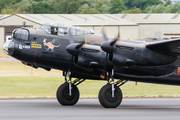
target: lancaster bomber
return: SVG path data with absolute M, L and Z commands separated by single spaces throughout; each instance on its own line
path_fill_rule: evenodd
M 68 25 L 55 23 L 45 23 L 38 29 L 21 28 L 15 29 L 12 33 L 12 39 L 5 42 L 3 46 L 3 49 L 5 53 L 19 60 L 24 64 L 36 68 L 42 68 L 49 71 L 52 69 L 62 70 L 65 81 L 57 90 L 56 96 L 59 103 L 65 106 L 75 105 L 79 99 L 80 94 L 77 86 L 87 79 L 96 80 L 104 80 L 108 82 L 100 89 L 98 97 L 102 106 L 106 108 L 115 108 L 119 106 L 123 97 L 120 87 L 128 81 L 135 81 L 151 83 L 155 83 L 173 85 L 180 85 L 180 81 L 179 77 L 180 71 L 180 62 L 179 58 L 180 54 L 180 39 L 176 39 L 152 42 L 148 42 L 137 40 L 124 39 L 113 37 L 108 37 L 102 28 L 102 35 L 95 34 L 92 29 L 85 29 Z M 71 79 L 75 77 L 75 81 Z

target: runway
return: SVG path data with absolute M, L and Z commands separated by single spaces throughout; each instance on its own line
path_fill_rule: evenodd
M 118 108 L 112 109 L 107 109 L 102 107 L 99 103 L 98 99 L 80 99 L 76 105 L 74 106 L 62 106 L 55 100 L 57 99 L 0 99 L 0 120 L 91 120 L 113 120 L 117 119 L 122 120 L 173 120 L 179 120 L 180 118 L 180 98 L 124 98 L 122 103 Z

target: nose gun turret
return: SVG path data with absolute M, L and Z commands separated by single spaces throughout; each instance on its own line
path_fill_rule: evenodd
M 3 46 L 3 48 L 4 52 L 8 55 L 12 55 L 14 51 L 14 42 L 11 40 L 9 40 L 5 42 Z

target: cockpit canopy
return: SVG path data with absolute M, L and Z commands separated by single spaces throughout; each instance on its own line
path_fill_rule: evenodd
M 67 32 L 70 27 L 70 31 L 72 35 L 81 35 L 90 34 L 94 34 L 94 31 L 91 29 L 84 29 L 80 27 L 76 27 L 63 24 L 53 23 L 45 23 L 39 28 L 45 30 L 46 32 L 50 34 L 64 36 Z

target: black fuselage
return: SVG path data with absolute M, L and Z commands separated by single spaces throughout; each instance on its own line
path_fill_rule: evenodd
M 134 49 L 139 50 L 139 54 L 134 56 L 133 52 L 134 57 L 138 59 L 135 66 L 134 65 L 126 67 L 125 64 L 122 68 L 122 64 L 116 66 L 114 63 L 106 62 L 106 53 L 98 48 L 101 43 L 96 43 L 92 46 L 91 50 L 83 49 L 79 52 L 80 55 L 77 60 L 83 60 L 76 64 L 75 64 L 77 59 L 75 56 L 72 60 L 72 55 L 67 52 L 66 48 L 70 43 L 68 37 L 48 34 L 44 30 L 38 29 L 40 30 L 36 30 L 36 34 L 29 33 L 28 40 L 17 39 L 16 37 L 13 37 L 12 41 L 14 45 L 14 50 L 11 56 L 21 61 L 25 64 L 27 64 L 35 68 L 41 67 L 49 71 L 51 68 L 60 70 L 64 71 L 68 71 L 70 66 L 71 68 L 72 77 L 88 79 L 101 80 L 106 80 L 106 76 L 104 79 L 100 76 L 102 72 L 105 65 L 109 68 L 114 68 L 115 72 L 114 78 L 126 80 L 145 82 L 165 84 L 180 85 L 179 69 L 176 67 L 171 67 L 165 65 L 170 64 L 176 61 L 176 58 L 172 56 L 164 56 L 159 53 L 158 54 L 154 52 L 147 50 L 143 48 Z M 97 66 L 88 69 L 87 66 L 91 60 L 97 62 L 101 63 Z M 85 36 L 77 36 L 73 38 L 75 38 L 76 42 L 83 41 Z M 156 56 L 153 58 L 156 59 L 154 63 L 148 61 L 152 56 Z M 127 49 L 120 49 L 122 53 L 128 51 Z M 91 41 L 96 41 L 96 38 L 91 38 Z M 160 67 L 158 66 L 159 61 L 161 61 Z M 85 37 L 92 36 L 92 35 L 89 34 Z M 124 55 L 123 59 L 127 59 L 125 55 Z M 137 66 L 143 64 L 140 68 Z M 86 48 L 85 46 L 81 48 Z M 82 59 L 82 55 L 84 58 Z M 118 58 L 115 62 L 117 62 Z M 176 73 L 173 72 L 176 71 Z M 129 53 L 130 54 L 131 50 Z M 125 53 L 126 54 L 129 52 Z M 147 54 L 149 55 L 144 55 Z

